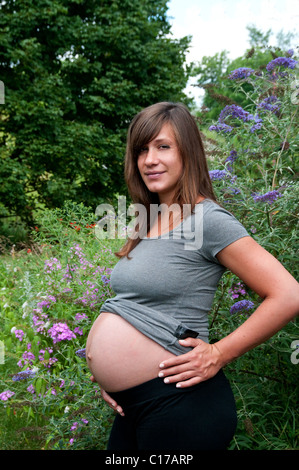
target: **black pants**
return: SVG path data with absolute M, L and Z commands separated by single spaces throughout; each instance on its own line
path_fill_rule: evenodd
M 191 451 L 208 450 L 226 450 L 236 430 L 237 420 L 235 402 L 230 385 L 221 369 L 213 378 L 188 388 L 176 388 L 174 384 L 164 384 L 163 379 L 157 378 L 132 388 L 119 392 L 113 392 L 109 393 L 124 410 L 125 416 L 117 415 L 113 424 L 107 450 L 153 450 L 174 451 L 187 450 Z

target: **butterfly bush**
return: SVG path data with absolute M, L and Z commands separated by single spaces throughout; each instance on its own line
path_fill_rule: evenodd
M 242 312 L 247 312 L 253 309 L 255 306 L 253 302 L 249 300 L 244 299 L 233 304 L 230 309 L 230 313 L 233 314 L 239 313 Z
M 282 67 L 287 68 L 294 69 L 298 62 L 298 61 L 288 57 L 279 57 L 275 59 L 274 59 L 270 62 L 267 64 L 266 68 L 268 72 L 270 72 L 274 70 L 274 69 L 278 67 Z
M 241 67 L 231 72 L 228 77 L 231 80 L 237 80 L 246 78 L 253 74 L 255 72 L 254 69 L 247 67 Z
M 253 195 L 253 198 L 255 202 L 265 202 L 269 204 L 271 204 L 279 198 L 283 197 L 282 196 L 282 194 L 277 190 L 272 190 L 274 191 L 270 191 L 263 194 L 257 194 Z

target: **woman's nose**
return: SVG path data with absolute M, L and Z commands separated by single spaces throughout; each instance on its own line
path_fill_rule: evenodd
M 147 151 L 146 155 L 145 162 L 146 165 L 150 165 L 154 164 L 158 162 L 158 155 L 156 151 L 157 150 L 153 148 L 149 148 Z

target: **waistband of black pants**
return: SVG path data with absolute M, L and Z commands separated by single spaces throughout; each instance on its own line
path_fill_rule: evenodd
M 158 397 L 168 396 L 180 393 L 189 393 L 199 388 L 204 388 L 209 387 L 220 379 L 225 378 L 223 371 L 221 369 L 215 376 L 190 387 L 184 387 L 180 388 L 176 387 L 176 383 L 171 383 L 165 384 L 162 378 L 157 377 L 134 387 L 116 392 L 107 392 L 117 403 L 129 405 L 132 404 L 136 404 L 141 401 L 152 399 Z

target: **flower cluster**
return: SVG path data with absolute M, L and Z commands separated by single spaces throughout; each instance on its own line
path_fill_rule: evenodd
M 225 163 L 227 163 L 227 167 L 229 171 L 232 171 L 232 166 L 233 162 L 237 159 L 238 155 L 238 153 L 234 150 L 232 150 L 227 158 L 226 157 Z
M 282 66 L 282 67 L 287 68 L 294 69 L 296 65 L 298 62 L 295 60 L 289 57 L 279 57 L 271 61 L 267 64 L 266 68 L 268 72 L 272 72 L 274 68 Z
M 9 390 L 5 391 L 0 394 L 0 400 L 2 401 L 6 401 L 14 395 L 15 395 L 15 393 Z
M 209 130 L 219 132 L 229 133 L 230 132 L 233 130 L 233 127 L 228 125 L 224 123 L 220 123 L 220 121 L 217 125 L 213 125 L 209 127 Z
M 76 337 L 75 335 L 70 329 L 66 323 L 60 323 L 55 323 L 48 331 L 48 333 L 53 340 L 54 344 L 61 341 L 67 340 L 71 340 Z
M 270 191 L 264 194 L 253 194 L 253 198 L 255 202 L 266 202 L 270 204 L 271 204 L 279 198 L 283 196 L 282 195 L 278 190 L 272 190 L 274 191 Z
M 84 349 L 80 349 L 75 352 L 75 353 L 78 357 L 85 358 L 86 356 L 86 348 L 82 348 Z
M 230 313 L 233 314 L 241 312 L 245 312 L 250 310 L 254 308 L 254 303 L 248 300 L 241 300 L 232 305 L 232 306 L 230 309 Z
M 243 79 L 248 77 L 255 72 L 254 71 L 254 70 L 250 68 L 246 67 L 239 67 L 239 68 L 232 71 L 228 77 L 231 80 Z
M 217 180 L 224 179 L 227 175 L 228 174 L 226 170 L 220 170 L 217 169 L 209 171 L 209 174 L 212 181 L 215 180 Z
M 76 422 L 73 423 L 70 429 L 73 434 L 74 434 L 79 431 L 83 424 L 87 425 L 90 422 L 87 419 L 81 418 L 81 423 L 76 421 Z M 72 445 L 74 443 L 74 439 L 73 437 L 69 440 L 69 444 Z M 76 434 L 75 437 L 77 437 Z
M 232 299 L 240 298 L 238 297 L 241 295 L 246 295 L 247 292 L 246 292 L 244 284 L 243 284 L 240 282 L 237 283 L 237 284 L 231 287 L 228 291 L 231 295 Z
M 260 103 L 259 104 L 257 108 L 261 111 L 270 111 L 275 114 L 277 114 L 279 111 L 281 107 L 281 103 L 275 95 L 272 95 L 266 98 Z
M 213 125 L 209 127 L 209 130 L 213 130 L 219 132 L 223 131 L 227 133 L 232 131 L 233 127 L 226 124 L 224 121 L 229 118 L 232 119 L 236 119 L 245 123 L 250 121 L 254 121 L 255 123 L 250 129 L 251 133 L 252 133 L 261 128 L 262 124 L 262 120 L 258 114 L 254 115 L 246 111 L 240 106 L 234 104 L 232 105 L 227 105 L 221 112 L 219 116 L 218 123 L 217 125 Z
M 232 105 L 227 105 L 221 112 L 219 116 L 219 120 L 220 124 L 222 122 L 228 117 L 236 118 L 243 121 L 244 122 L 246 122 L 252 119 L 253 117 L 250 113 L 246 111 L 240 106 L 234 104 Z
M 51 273 L 52 271 L 56 271 L 61 269 L 61 265 L 58 260 L 57 258 L 51 258 L 50 260 L 46 260 L 44 264 L 44 267 L 45 273 Z
M 25 336 L 25 334 L 23 330 L 19 329 L 14 329 L 13 327 L 12 331 L 19 340 L 20 341 L 22 341 L 24 336 Z
M 36 372 L 37 371 L 28 369 L 28 370 L 23 371 L 19 372 L 13 376 L 12 380 L 15 381 L 17 381 L 26 380 L 30 378 L 34 378 L 36 374 Z

